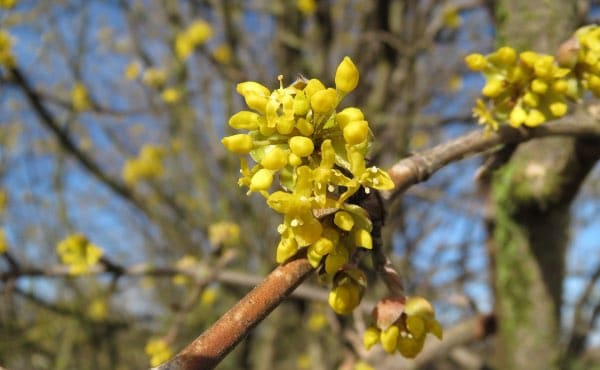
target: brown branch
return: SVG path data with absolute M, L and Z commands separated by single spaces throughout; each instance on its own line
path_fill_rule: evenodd
M 302 282 L 314 271 L 306 258 L 301 257 L 279 266 L 259 285 L 250 292 L 201 335 L 169 361 L 153 369 L 155 370 L 176 370 L 213 369 L 246 335 L 274 309 Z
M 438 170 L 449 164 L 491 149 L 501 144 L 522 142 L 535 138 L 551 136 L 600 137 L 600 124 L 598 120 L 586 114 L 579 113 L 533 128 L 523 128 L 517 129 L 507 126 L 501 127 L 498 131 L 490 132 L 478 129 L 422 152 L 403 159 L 393 165 L 389 172 L 396 186 L 394 193 L 383 194 L 390 198 L 407 190 L 412 185 L 425 181 Z

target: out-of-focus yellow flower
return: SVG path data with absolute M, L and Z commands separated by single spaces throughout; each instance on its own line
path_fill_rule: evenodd
M 99 321 L 106 319 L 108 315 L 108 306 L 106 300 L 103 298 L 96 298 L 88 305 L 87 310 L 87 314 L 90 318 L 94 320 Z
M 461 18 L 457 8 L 453 6 L 448 6 L 444 8 L 442 16 L 443 22 L 443 24 L 447 27 L 452 29 L 457 28 L 461 25 Z
M 178 58 L 182 61 L 187 60 L 194 50 L 195 45 L 189 36 L 188 32 L 184 32 L 179 34 L 175 37 L 175 51 Z
M 158 88 L 162 87 L 166 83 L 167 75 L 164 69 L 152 67 L 145 70 L 142 80 L 145 84 L 151 87 Z
M 310 16 L 310 15 L 314 14 L 317 9 L 317 4 L 316 0 L 297 0 L 296 4 L 298 9 L 306 16 Z
M 385 299 L 379 302 L 374 312 L 375 315 L 384 315 L 385 318 L 390 317 L 395 321 L 390 323 L 386 320 L 380 320 L 376 317 L 379 327 L 370 327 L 364 332 L 363 343 L 368 350 L 375 344 L 380 343 L 385 351 L 389 353 L 393 353 L 397 351 L 407 358 L 414 358 L 422 349 L 427 335 L 429 332 L 441 340 L 443 335 L 443 330 L 440 324 L 435 318 L 435 313 L 433 307 L 428 301 L 421 297 L 409 297 L 403 302 L 397 299 Z
M 169 88 L 164 89 L 161 95 L 163 101 L 169 104 L 174 104 L 178 102 L 180 100 L 181 96 L 181 91 L 175 88 L 171 87 Z
M 240 228 L 238 224 L 234 222 L 222 221 L 209 225 L 209 240 L 212 246 L 216 246 L 225 245 L 230 246 L 239 244 L 240 238 Z
M 144 145 L 140 151 L 138 157 L 126 161 L 122 171 L 122 176 L 126 183 L 133 185 L 142 180 L 158 179 L 163 176 L 164 172 L 163 158 L 165 153 L 164 149 L 161 147 L 149 145 Z
M 124 71 L 124 77 L 128 80 L 134 80 L 140 75 L 141 69 L 140 63 L 136 61 L 131 61 L 126 67 Z
M 223 43 L 218 46 L 213 50 L 212 54 L 216 61 L 222 64 L 228 64 L 231 60 L 232 55 L 232 51 L 229 45 Z
M 87 88 L 84 84 L 80 82 L 76 82 L 73 87 L 71 94 L 72 104 L 75 111 L 80 112 L 84 111 L 90 108 L 91 104 Z
M 15 61 L 14 57 L 12 53 L 12 39 L 9 33 L 3 30 L 0 30 L 0 65 L 9 68 L 15 66 Z
M 74 275 L 84 274 L 88 272 L 90 268 L 99 262 L 103 253 L 102 249 L 93 244 L 82 234 L 75 234 L 69 236 L 64 239 L 57 245 L 56 250 L 62 262 L 63 263 L 70 266 L 70 273 Z
M 188 270 L 193 268 L 193 267 L 198 265 L 198 261 L 197 258 L 191 255 L 186 255 L 177 261 L 175 265 L 177 269 L 184 270 Z M 190 283 L 190 276 L 183 274 L 177 274 L 171 279 L 175 285 L 185 285 Z
M 192 44 L 192 45 L 197 46 L 204 44 L 207 40 L 211 38 L 213 34 L 213 30 L 210 24 L 203 20 L 195 20 L 189 27 L 186 32 L 187 36 Z
M 367 363 L 363 361 L 359 361 L 355 364 L 354 369 L 355 370 L 375 370 L 375 368 Z
M 308 329 L 315 332 L 320 330 L 327 326 L 328 322 L 326 316 L 321 312 L 316 312 L 312 314 L 311 314 L 308 320 Z
M 4 213 L 4 212 L 6 209 L 8 202 L 8 193 L 4 188 L 0 188 L 0 214 Z
M 0 254 L 2 254 L 6 252 L 9 248 L 7 237 L 6 238 L 6 233 L 4 228 L 0 228 Z
M 217 296 L 217 290 L 218 289 L 209 287 L 209 288 L 204 289 L 200 297 L 200 301 L 202 305 L 209 306 L 213 304 L 216 300 Z
M 310 369 L 312 366 L 311 358 L 308 354 L 304 353 L 299 355 L 298 356 L 296 360 L 296 365 L 298 369 Z
M 0 8 L 11 9 L 17 4 L 18 0 L 0 0 Z
M 155 338 L 148 341 L 145 347 L 145 353 L 149 356 L 150 360 L 150 366 L 155 367 L 169 360 L 172 356 L 172 351 L 168 343 L 164 339 L 160 338 Z

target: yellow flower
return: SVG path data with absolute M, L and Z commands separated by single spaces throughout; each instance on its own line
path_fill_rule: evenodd
M 150 145 L 146 145 L 141 148 L 138 157 L 126 161 L 122 171 L 122 176 L 126 183 L 133 185 L 141 180 L 158 179 L 164 174 L 163 158 L 165 153 L 163 148 Z
M 6 236 L 6 232 L 4 228 L 0 228 L 0 255 L 6 253 L 4 252 L 8 251 L 9 247 L 8 241 Z
M 234 222 L 226 221 L 222 221 L 209 225 L 209 240 L 212 246 L 227 245 L 234 245 L 239 244 L 240 238 L 240 228 L 238 224 Z
M 0 7 L 3 8 L 7 9 L 11 9 L 16 5 L 18 0 L 0 0 Z
M 168 343 L 163 339 L 155 338 L 157 339 L 150 339 L 147 343 L 145 347 L 145 353 L 149 356 L 150 360 L 150 366 L 155 367 L 169 360 L 172 356 L 172 351 Z
M 212 28 L 210 24 L 203 20 L 197 20 L 192 23 L 187 30 L 186 33 L 190 41 L 194 46 L 198 46 L 203 44 L 212 37 L 213 32 Z
M 148 68 L 144 73 L 142 79 L 145 84 L 151 87 L 158 88 L 164 85 L 166 81 L 167 77 L 165 70 L 158 68 Z
M 366 285 L 366 277 L 362 270 L 355 268 L 350 268 L 341 271 L 336 274 L 334 278 L 333 287 L 329 293 L 328 302 L 331 307 L 336 313 L 344 315 L 350 313 L 360 304 Z
M 15 66 L 15 61 L 14 57 L 12 53 L 12 40 L 8 32 L 4 31 L 5 30 L 0 30 L 0 65 L 9 68 Z
M 91 104 L 86 86 L 80 82 L 76 82 L 73 87 L 71 95 L 72 103 L 74 110 L 78 112 L 84 111 L 90 108 Z
M 128 80 L 134 80 L 139 76 L 141 69 L 139 62 L 135 61 L 133 61 L 127 65 L 124 71 L 124 77 Z
M 171 104 L 177 103 L 180 100 L 181 96 L 181 91 L 175 88 L 170 87 L 172 88 L 167 88 L 162 92 L 161 96 L 164 102 Z
M 187 32 L 184 32 L 179 34 L 175 37 L 175 41 L 174 48 L 177 56 L 179 60 L 184 61 L 190 57 L 194 50 L 194 44 L 192 40 Z
M 176 268 L 180 270 L 188 271 L 192 269 L 199 264 L 197 258 L 191 255 L 186 255 L 178 260 L 175 264 Z M 173 276 L 172 280 L 175 285 L 184 285 L 188 284 L 192 281 L 189 276 L 185 274 L 177 274 Z
M 315 332 L 320 330 L 325 327 L 328 323 L 327 318 L 322 312 L 316 312 L 312 314 L 311 314 L 308 320 L 308 329 Z
M 444 25 L 449 28 L 456 28 L 460 26 L 461 22 L 461 18 L 457 8 L 453 6 L 446 6 L 443 11 L 442 17 Z
M 108 317 L 108 306 L 106 300 L 103 298 L 96 298 L 88 305 L 87 310 L 87 316 L 96 321 L 102 321 Z
M 99 262 L 103 252 L 100 248 L 88 241 L 88 240 L 83 234 L 74 234 L 64 239 L 57 245 L 56 250 L 62 262 L 63 263 L 70 266 L 70 273 L 74 275 L 89 273 L 90 268 Z
M 209 306 L 213 304 L 216 300 L 217 296 L 217 292 L 216 288 L 212 288 L 211 287 L 204 289 L 200 297 L 200 301 L 202 305 Z
M 212 54 L 216 61 L 222 64 L 227 64 L 231 61 L 232 55 L 232 51 L 228 44 L 221 44 L 215 48 L 212 53 Z
M 249 135 L 245 134 L 238 134 L 226 137 L 221 140 L 222 144 L 230 151 L 234 153 L 241 154 L 246 154 L 250 152 L 253 148 L 253 143 L 252 139 Z
M 296 5 L 299 10 L 306 16 L 313 15 L 317 8 L 317 4 L 316 0 L 297 0 Z

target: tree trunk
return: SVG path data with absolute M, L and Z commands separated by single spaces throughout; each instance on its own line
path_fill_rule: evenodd
M 570 218 L 569 207 L 581 183 L 593 165 L 593 158 L 588 158 L 579 150 L 580 142 L 570 138 L 550 138 L 535 140 L 519 146 L 507 162 L 492 177 L 490 189 L 490 199 L 493 209 L 490 227 L 491 260 L 493 264 L 496 305 L 499 327 L 497 369 L 514 369 L 545 370 L 558 369 L 561 355 L 560 338 L 560 315 L 566 247 L 569 241 Z M 519 51 L 529 50 L 553 54 L 559 44 L 568 38 L 575 26 L 575 2 L 559 0 L 499 0 L 495 10 L 499 44 L 513 46 Z

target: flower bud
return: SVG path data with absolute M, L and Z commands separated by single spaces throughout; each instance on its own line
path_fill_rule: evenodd
M 557 101 L 550 104 L 549 108 L 552 114 L 556 117 L 560 117 L 564 116 L 567 112 L 567 104 L 563 102 L 559 101 Z
M 471 54 L 470 54 L 465 57 L 465 62 L 470 69 L 474 71 L 481 71 L 485 69 L 488 63 L 486 59 L 482 54 L 475 53 Z
M 324 90 L 326 89 L 322 82 L 317 79 L 310 79 L 307 84 L 303 91 L 310 100 L 314 94 L 318 91 Z
M 250 191 L 259 191 L 268 190 L 272 184 L 273 178 L 273 171 L 268 169 L 264 168 L 257 171 L 252 177 L 249 188 L 250 188 Z
M 314 127 L 312 123 L 311 123 L 307 120 L 303 118 L 299 118 L 296 122 L 296 127 L 301 134 L 305 136 L 310 136 L 314 131 Z
M 228 123 L 230 127 L 237 129 L 254 130 L 258 129 L 260 115 L 254 112 L 248 111 L 240 111 L 231 117 Z
M 293 238 L 282 238 L 277 248 L 276 255 L 276 263 L 282 263 L 295 255 L 298 249 L 298 246 L 296 242 Z
M 352 121 L 357 121 L 364 120 L 364 115 L 362 111 L 358 108 L 354 107 L 348 107 L 336 114 L 336 121 L 341 129 L 343 130 L 348 123 Z
M 301 91 L 299 91 L 294 98 L 293 105 L 294 114 L 298 116 L 305 116 L 308 112 L 310 108 L 310 105 L 307 97 L 305 93 Z
M 267 169 L 276 171 L 281 169 L 286 166 L 288 157 L 288 152 L 276 146 L 269 146 L 265 151 L 265 155 L 260 163 L 263 167 Z
M 369 327 L 365 332 L 363 338 L 363 345 L 368 351 L 371 347 L 379 342 L 380 338 L 381 331 L 378 329 L 374 327 Z
M 366 279 L 363 272 L 356 268 L 352 268 L 347 271 L 342 271 L 336 274 L 334 278 L 334 285 L 329 295 L 328 302 L 334 311 L 339 314 L 350 314 L 360 303 L 364 290 L 364 286 Z
M 359 73 L 357 68 L 350 58 L 346 56 L 336 69 L 335 79 L 336 89 L 344 93 L 348 93 L 355 89 L 358 83 L 359 77 Z
M 334 219 L 334 223 L 341 229 L 345 231 L 350 231 L 354 225 L 354 220 L 351 214 L 347 212 L 343 211 L 339 211 L 335 214 Z
M 302 158 L 292 152 L 292 153 L 289 154 L 288 158 L 288 162 L 291 166 L 296 167 L 302 164 Z
M 517 106 L 512 109 L 512 110 L 509 116 L 509 122 L 511 126 L 516 127 L 520 127 L 527 117 L 527 113 L 522 107 L 518 106 Z
M 254 94 L 266 97 L 270 96 L 270 90 L 266 87 L 258 82 L 252 81 L 248 81 L 237 84 L 236 90 L 240 95 L 245 96 L 250 94 Z
M 546 119 L 546 118 L 542 112 L 536 109 L 531 109 L 529 112 L 524 124 L 530 127 L 534 127 L 538 126 L 547 120 Z
M 249 135 L 245 134 L 237 134 L 230 136 L 226 137 L 221 140 L 222 144 L 230 151 L 237 154 L 246 154 L 250 152 L 253 148 L 253 143 L 252 139 Z
M 383 349 L 390 354 L 395 352 L 397 348 L 398 341 L 400 330 L 397 325 L 392 325 L 381 332 L 380 338 Z
M 545 94 L 548 88 L 548 84 L 544 81 L 536 78 L 532 81 L 531 86 L 532 91 L 538 94 Z
M 314 149 L 314 145 L 313 141 L 309 138 L 301 136 L 294 136 L 289 140 L 289 144 L 291 151 L 299 157 L 306 157 L 313 153 Z
M 493 98 L 496 97 L 501 94 L 504 90 L 503 82 L 500 80 L 495 79 L 493 80 L 489 80 L 485 85 L 482 90 L 482 94 L 485 96 Z
M 335 89 L 329 88 L 328 89 L 315 92 L 312 96 L 310 102 L 314 113 L 319 114 L 326 114 L 331 112 L 335 107 L 337 103 L 337 93 Z
M 363 142 L 367 139 L 369 131 L 368 122 L 364 120 L 359 121 L 353 121 L 349 123 L 345 126 L 343 130 L 343 134 L 345 142 L 351 145 L 359 144 Z
M 355 245 L 361 247 L 368 249 L 372 249 L 373 248 L 372 239 L 370 232 L 365 229 L 360 228 L 353 231 L 353 236 Z

